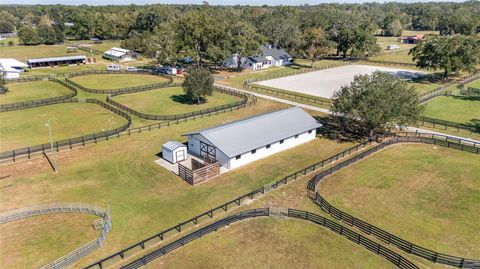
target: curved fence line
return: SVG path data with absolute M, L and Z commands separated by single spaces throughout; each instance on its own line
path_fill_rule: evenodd
M 480 145 L 475 143 L 462 141 L 456 142 L 450 142 L 448 136 L 431 135 L 427 136 L 420 134 L 411 135 L 407 133 L 400 134 L 363 152 L 337 164 L 334 166 L 312 177 L 308 184 L 309 195 L 321 209 L 337 219 L 359 229 L 367 234 L 372 235 L 386 243 L 393 245 L 403 251 L 420 257 L 435 263 L 464 268 L 480 268 L 480 260 L 459 257 L 441 253 L 419 246 L 392 234 L 353 216 L 331 205 L 317 190 L 317 184 L 326 177 L 365 158 L 382 149 L 394 144 L 403 143 L 421 143 L 432 144 L 469 152 L 476 154 L 480 154 Z
M 250 96 L 256 103 L 256 99 L 253 95 L 234 90 L 224 87 L 214 86 L 215 91 L 226 94 L 236 96 L 241 98 L 243 100 L 232 103 L 214 107 L 191 112 L 182 114 L 170 115 L 162 115 L 148 114 L 137 111 L 129 107 L 115 101 L 111 97 L 119 95 L 125 93 L 117 93 L 107 97 L 106 102 L 129 113 L 144 119 L 153 120 L 175 120 L 212 113 L 223 110 L 238 107 L 246 104 Z
M 201 115 L 189 117 L 151 124 L 129 129 L 131 123 L 131 119 L 129 115 L 121 110 L 103 102 L 93 99 L 83 99 L 87 102 L 93 100 L 92 102 L 97 102 L 106 108 L 114 110 L 129 118 L 129 126 L 121 126 L 125 128 L 120 128 L 114 129 L 118 132 L 108 131 L 78 137 L 70 138 L 54 142 L 54 147 L 57 152 L 62 148 L 73 149 L 74 146 L 84 146 L 90 142 L 107 141 L 112 138 L 135 134 L 154 130 L 172 126 L 184 122 L 214 115 L 218 115 L 222 113 L 230 112 L 255 105 L 256 101 L 255 95 L 252 98 L 249 102 L 234 108 L 232 107 L 221 110 L 207 112 Z M 50 149 L 50 144 L 42 144 L 1 152 L 0 153 L 0 161 L 12 160 L 14 163 L 18 157 L 25 157 L 30 158 L 33 153 L 45 153 L 45 151 Z M 74 98 L 61 101 L 60 103 L 79 102 Z
M 61 203 L 59 204 L 49 204 L 20 209 L 4 213 L 0 215 L 0 224 L 2 224 L 30 217 L 42 215 L 64 213 L 74 213 L 89 214 L 101 217 L 102 219 L 102 230 L 98 238 L 89 242 L 86 244 L 72 251 L 66 255 L 53 261 L 46 265 L 41 267 L 43 269 L 48 269 L 63 268 L 69 265 L 90 253 L 94 250 L 102 246 L 105 239 L 111 228 L 111 219 L 109 210 L 104 209 L 90 204 L 70 203 Z
M 118 258 L 124 259 L 129 253 L 144 249 L 149 245 L 156 244 L 159 240 L 162 241 L 168 237 L 169 235 L 178 233 L 187 228 L 207 220 L 212 219 L 214 215 L 220 212 L 227 212 L 230 208 L 242 205 L 242 203 L 247 202 L 268 192 L 294 181 L 314 171 L 324 167 L 344 157 L 363 150 L 367 146 L 371 144 L 371 140 L 354 146 L 302 169 L 273 182 L 267 184 L 234 199 L 226 202 L 216 207 L 202 213 L 192 218 L 160 232 L 131 245 L 96 262 L 84 268 L 102 268 L 108 262 L 110 262 Z
M 74 73 L 70 73 L 65 76 L 65 81 L 70 84 L 86 92 L 98 94 L 120 94 L 137 92 L 150 90 L 153 89 L 173 86 L 177 86 L 180 84 L 173 84 L 173 77 L 161 74 L 155 74 L 150 71 L 136 71 L 134 72 L 118 71 L 92 70 L 78 72 Z M 85 87 L 71 80 L 70 78 L 89 75 L 96 75 L 99 74 L 132 74 L 153 75 L 163 77 L 169 80 L 164 82 L 150 84 L 132 87 L 121 88 L 117 89 L 106 89 L 102 90 Z
M 41 105 L 53 104 L 57 102 L 75 97 L 77 94 L 77 90 L 73 86 L 68 84 L 63 81 L 50 77 L 38 76 L 26 78 L 21 78 L 13 80 L 9 80 L 8 83 L 16 83 L 37 81 L 41 81 L 46 80 L 57 83 L 73 92 L 66 95 L 64 95 L 50 98 L 46 98 L 29 101 L 20 102 L 0 105 L 0 112 L 3 112 L 16 110 L 34 107 Z
M 444 85 L 442 85 L 434 89 L 419 95 L 419 99 L 418 101 L 419 103 L 423 103 L 432 99 L 436 97 L 444 95 L 444 91 L 448 88 L 454 84 L 450 82 Z M 458 84 L 461 85 L 468 83 L 479 78 L 480 78 L 480 73 L 470 75 L 462 79 Z
M 340 224 L 316 214 L 307 211 L 292 209 L 280 210 L 277 214 L 284 217 L 305 220 L 323 227 L 338 234 L 376 254 L 381 256 L 398 267 L 408 269 L 414 269 L 419 268 L 409 260 L 393 251 L 379 244 Z M 126 265 L 121 267 L 123 269 L 134 269 L 139 268 L 191 242 L 231 224 L 237 222 L 250 218 L 267 217 L 276 215 L 268 208 L 260 208 L 243 211 L 224 218 L 197 230 L 186 235 L 141 257 Z
M 480 88 L 469 87 L 465 90 L 466 89 L 460 89 L 460 93 L 461 95 L 472 96 L 480 96 Z
M 112 136 L 118 135 L 123 131 L 127 130 L 131 126 L 132 120 L 129 114 L 126 113 L 121 110 L 116 108 L 96 99 L 81 99 L 74 98 L 70 99 L 60 100 L 47 104 L 36 104 L 35 107 L 39 106 L 66 103 L 90 103 L 99 105 L 124 118 L 128 121 L 120 127 L 110 130 L 95 133 L 77 137 L 54 141 L 53 144 L 55 149 L 59 152 L 59 148 L 68 146 L 70 148 L 76 144 L 80 144 L 85 145 L 85 143 L 93 141 L 96 142 L 101 139 L 107 139 Z M 52 148 L 50 143 L 43 143 L 45 144 L 36 145 L 3 152 L 0 153 L 0 160 L 11 159 L 15 161 L 18 156 L 28 156 L 30 159 L 30 155 L 34 153 L 40 152 L 44 153 Z

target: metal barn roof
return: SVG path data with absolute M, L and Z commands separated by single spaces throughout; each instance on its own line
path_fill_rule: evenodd
M 12 58 L 0 58 L 0 63 L 4 68 L 11 67 L 21 68 L 22 67 L 27 67 L 29 66 L 24 63 Z
M 76 56 L 69 56 L 59 57 L 43 58 L 29 59 L 28 58 L 27 63 L 31 64 L 32 63 L 48 62 L 59 61 L 78 60 L 86 60 L 86 56 L 80 55 Z
M 230 158 L 238 155 L 296 135 L 323 126 L 310 115 L 298 107 L 293 107 L 257 116 L 215 127 L 185 134 L 186 135 L 200 135 L 209 141 L 214 146 Z
M 162 147 L 167 149 L 171 151 L 172 151 L 180 147 L 185 147 L 187 146 L 177 141 L 169 141 L 165 143 L 162 146 Z

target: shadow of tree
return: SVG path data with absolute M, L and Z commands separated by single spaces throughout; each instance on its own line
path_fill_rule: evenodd
M 174 95 L 170 96 L 170 99 L 175 102 L 183 104 L 195 105 L 196 104 L 202 104 L 207 103 L 207 100 L 205 98 L 201 97 L 200 98 L 200 102 L 196 102 L 189 99 L 186 94 L 183 94 L 179 95 Z
M 466 96 L 458 95 L 454 95 L 451 97 L 458 100 L 471 101 L 480 101 L 480 96 Z
M 331 115 L 326 116 L 319 116 L 313 117 L 324 126 L 318 129 L 318 134 L 328 139 L 335 140 L 339 142 L 363 142 L 366 138 L 365 134 L 356 130 L 348 130 L 341 126 L 345 126 L 341 122 L 341 118 L 335 117 Z

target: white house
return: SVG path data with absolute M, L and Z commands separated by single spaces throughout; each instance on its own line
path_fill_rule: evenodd
M 114 61 L 129 61 L 137 59 L 140 55 L 140 54 L 130 50 L 116 47 L 114 47 L 104 52 L 103 57 L 104 58 Z
M 217 160 L 224 169 L 233 169 L 238 167 L 312 140 L 316 137 L 316 129 L 323 126 L 307 113 L 298 107 L 294 107 L 277 111 L 215 127 L 185 134 L 188 138 L 188 149 L 193 155 L 206 156 Z
M 179 142 L 175 141 L 169 141 L 162 145 L 162 156 L 163 158 L 171 163 L 176 163 L 187 159 L 187 146 Z
M 28 67 L 28 65 L 17 60 L 12 58 L 1 58 L 0 60 L 0 64 L 5 72 L 6 72 L 6 77 L 7 79 L 18 78 L 20 77 L 20 73 L 24 72 L 24 67 Z
M 283 49 L 279 47 L 268 44 L 261 46 L 261 55 L 255 56 L 245 56 L 240 58 L 238 54 L 234 54 L 224 62 L 224 66 L 231 68 L 238 68 L 238 61 L 240 61 L 240 67 L 243 69 L 249 69 L 256 70 L 268 68 L 274 66 L 283 66 L 287 65 L 292 64 L 292 58 L 290 54 Z

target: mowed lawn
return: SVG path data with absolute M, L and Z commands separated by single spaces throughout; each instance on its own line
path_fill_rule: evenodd
M 85 103 L 66 103 L 6 112 L 0 113 L 0 151 L 12 150 L 18 148 L 40 144 L 49 142 L 48 130 L 45 126 L 46 119 L 50 121 L 54 140 L 60 140 L 112 129 L 119 127 L 126 123 L 126 119 L 98 105 Z
M 468 123 L 479 124 L 480 118 L 480 97 L 448 96 L 440 96 L 426 103 L 425 110 L 423 114 L 428 117 L 461 123 Z
M 55 82 L 49 81 L 34 81 L 32 82 L 26 82 L 7 84 L 8 90 L 5 94 L 0 94 L 0 104 L 5 104 L 29 101 L 66 95 L 73 92 L 59 84 Z
M 320 192 L 332 205 L 398 236 L 419 245 L 443 253 L 477 259 L 480 255 L 479 241 L 480 242 L 479 224 L 480 218 L 480 156 L 446 148 L 429 145 L 399 145 L 377 153 L 366 159 L 327 178 L 320 186 Z
M 150 114 L 170 115 L 187 113 L 215 107 L 241 101 L 241 99 L 235 96 L 221 93 L 214 91 L 212 96 L 207 96 L 207 102 L 200 104 L 189 104 L 184 101 L 185 99 L 183 89 L 180 87 L 172 87 L 170 88 L 163 88 L 142 92 L 120 95 L 113 98 L 113 100 L 140 112 Z
M 158 76 L 151 75 L 131 74 L 104 74 L 100 75 L 90 75 L 75 77 L 71 78 L 71 80 L 83 86 L 88 88 L 102 90 L 111 89 L 115 89 L 138 86 L 156 83 L 160 83 L 168 81 L 166 78 Z
M 288 219 L 258 218 L 236 223 L 199 239 L 163 257 L 159 258 L 144 268 L 160 268 L 255 268 L 369 268 L 395 268 L 394 265 L 381 257 L 326 229 L 306 221 Z
M 20 168 L 28 162 L 5 165 L 2 174 L 12 176 L 2 180 L 2 186 L 12 184 L 10 188 L 0 188 L 0 212 L 29 205 L 57 202 L 79 202 L 95 204 L 104 207 L 110 206 L 112 217 L 113 227 L 103 247 L 79 262 L 77 267 L 85 265 L 144 238 L 192 217 L 272 181 L 277 180 L 303 167 L 307 166 L 352 146 L 352 143 L 341 143 L 321 138 L 221 175 L 212 180 L 193 187 L 154 162 L 158 157 L 162 144 L 169 140 L 186 141 L 181 135 L 193 131 L 286 107 L 284 105 L 263 100 L 259 100 L 256 105 L 248 108 L 204 118 L 177 125 L 113 139 L 80 149 L 61 151 L 57 155 L 57 162 L 60 172 L 53 175 L 44 159 L 38 158 L 27 163 L 29 168 L 22 172 Z M 51 253 L 61 253 L 63 248 L 45 241 L 42 250 Z M 80 233 L 81 231 L 72 227 L 71 233 Z M 39 257 L 31 256 L 30 261 L 35 261 Z M 26 237 L 31 236 L 25 232 Z
M 467 87 L 480 88 L 480 79 L 476 80 L 466 85 Z
M 2 243 L 0 249 L 0 267 L 5 268 L 38 268 L 47 264 L 83 245 L 98 238 L 100 231 L 95 231 L 92 224 L 99 217 L 82 214 L 52 214 L 48 215 L 32 217 L 0 225 L 0 240 Z M 44 251 L 44 245 L 58 245 L 58 252 Z M 33 256 L 38 258 L 34 260 L 28 258 Z M 78 233 L 72 233 L 72 229 L 78 231 Z
M 62 45 L 40 45 L 32 46 L 16 45 L 14 46 L 0 46 L 0 58 L 14 58 L 22 62 L 26 62 L 27 59 L 35 58 L 56 57 L 60 56 L 81 55 L 86 54 L 81 52 L 73 53 L 67 53 L 66 46 Z

